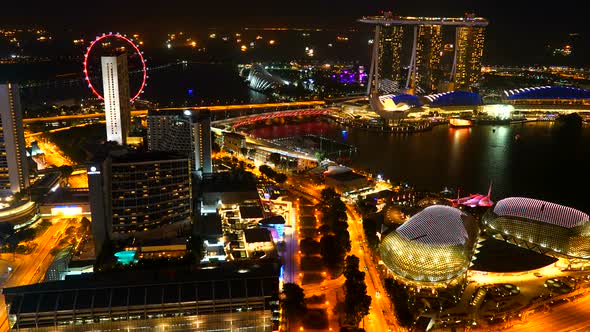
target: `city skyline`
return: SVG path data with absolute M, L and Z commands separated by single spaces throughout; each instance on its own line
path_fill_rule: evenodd
M 209 3 L 177 1 L 156 5 L 108 0 L 82 6 L 70 0 L 54 4 L 8 3 L 9 16 L 0 28 L 0 84 L 0 112 L 0 331 L 111 330 L 300 332 L 305 331 L 396 332 L 409 330 L 532 331 L 579 331 L 590 326 L 590 202 L 587 198 L 590 133 L 590 79 L 581 11 L 569 0 L 550 10 L 528 0 L 515 4 L 502 0 L 493 3 L 462 0 L 453 3 L 332 0 L 279 3 L 270 1 Z
M 37 24 L 46 25 L 50 28 L 68 29 L 72 32 L 93 33 L 109 29 L 124 31 L 138 31 L 155 36 L 164 35 L 169 31 L 194 30 L 211 28 L 224 29 L 237 29 L 248 27 L 280 26 L 284 27 L 362 28 L 360 24 L 352 23 L 360 16 L 377 14 L 384 11 L 392 11 L 395 15 L 460 17 L 467 11 L 489 19 L 491 23 L 486 33 L 487 47 L 493 50 L 502 47 L 503 52 L 489 52 L 488 62 L 497 64 L 508 63 L 513 58 L 521 58 L 533 64 L 539 61 L 536 57 L 549 45 L 553 48 L 575 43 L 573 56 L 582 64 L 589 47 L 582 11 L 575 10 L 577 3 L 572 0 L 567 0 L 548 10 L 532 1 L 511 2 L 504 0 L 491 3 L 468 1 L 456 1 L 449 3 L 426 1 L 419 4 L 404 2 L 393 3 L 385 1 L 362 3 L 350 0 L 342 2 L 330 0 L 319 3 L 304 1 L 283 11 L 279 4 L 268 1 L 253 3 L 231 2 L 227 5 L 191 3 L 187 1 L 179 1 L 163 6 L 149 6 L 136 2 L 118 4 L 119 11 L 107 15 L 98 4 L 87 4 L 83 9 L 78 6 L 69 6 L 67 1 L 57 9 L 40 3 L 36 6 L 24 6 L 17 3 L 9 3 L 6 11 L 0 16 L 6 24 Z M 572 38 L 573 33 L 580 34 Z

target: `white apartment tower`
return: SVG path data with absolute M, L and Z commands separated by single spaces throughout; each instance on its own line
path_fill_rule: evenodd
M 24 138 L 19 90 L 18 85 L 8 83 L 0 85 L 0 196 L 9 196 L 25 189 L 29 186 L 28 167 L 26 153 L 26 144 Z
M 130 102 L 129 81 L 127 59 L 127 55 L 124 53 L 117 56 L 105 56 L 101 57 L 103 84 L 103 92 L 105 107 L 105 112 L 107 136 L 107 141 L 114 141 L 122 145 L 126 145 L 126 141 L 130 127 Z

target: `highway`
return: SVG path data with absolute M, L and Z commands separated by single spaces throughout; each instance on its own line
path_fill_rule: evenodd
M 60 241 L 61 237 L 70 222 L 60 219 L 51 226 L 40 236 L 34 240 L 37 244 L 37 246 L 30 255 L 17 255 L 23 258 L 15 261 L 16 265 L 7 280 L 0 286 L 3 288 L 25 285 L 42 281 L 47 270 L 53 260 L 53 256 L 50 254 L 50 250 Z M 3 295 L 0 295 L 0 332 L 8 331 L 9 327 L 8 324 L 5 300 Z M 14 254 L 2 254 L 1 260 L 12 261 Z

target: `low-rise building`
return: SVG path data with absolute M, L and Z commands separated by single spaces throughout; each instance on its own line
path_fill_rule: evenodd
M 55 281 L 3 289 L 8 312 L 9 325 L 17 331 L 53 331 L 57 328 L 71 331 L 141 329 L 152 330 L 156 326 L 169 325 L 181 330 L 194 330 L 197 323 L 199 331 L 236 330 L 275 331 L 278 327 L 279 264 L 271 260 L 254 265 L 224 264 L 219 266 L 172 268 L 167 269 L 101 273 L 68 277 L 62 281 Z

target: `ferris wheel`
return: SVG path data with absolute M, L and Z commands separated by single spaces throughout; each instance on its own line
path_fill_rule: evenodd
M 100 52 L 96 49 L 99 45 L 105 48 L 122 49 L 126 51 L 127 47 L 130 46 L 132 53 L 130 53 L 129 57 L 137 60 L 137 70 L 141 76 L 137 85 L 137 91 L 133 91 L 136 93 L 131 94 L 130 102 L 132 102 L 136 99 L 143 93 L 146 83 L 148 77 L 147 72 L 146 60 L 144 58 L 143 53 L 130 37 L 129 39 L 128 37 L 119 33 L 113 33 L 111 32 L 107 34 L 105 33 L 95 38 L 88 47 L 84 56 L 83 70 L 85 79 L 92 93 L 102 100 L 104 100 L 104 97 L 95 86 L 92 81 L 92 79 L 99 76 L 92 73 L 91 72 L 94 66 L 92 65 L 93 59 L 97 57 Z M 119 44 L 119 48 L 115 46 Z

